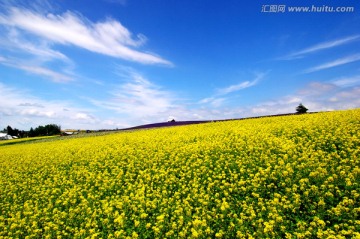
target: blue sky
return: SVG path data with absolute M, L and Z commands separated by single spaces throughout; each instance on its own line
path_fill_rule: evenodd
M 63 129 L 112 129 L 165 121 L 172 117 L 178 120 L 209 120 L 294 112 L 297 105 L 302 102 L 310 111 L 336 110 L 360 107 L 360 2 L 356 0 L 297 1 L 293 0 L 249 1 L 229 0 L 225 1 L 125 0 L 93 0 L 89 1 L 55 0 L 14 1 L 7 0 L 0 2 L 0 129 L 8 125 L 23 130 L 51 123 L 60 124 Z M 289 7 L 353 7 L 353 12 L 290 12 Z M 284 12 L 261 12 L 271 6 L 285 5 Z

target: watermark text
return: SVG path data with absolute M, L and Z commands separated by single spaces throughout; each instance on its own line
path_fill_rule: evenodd
M 314 5 L 310 6 L 297 6 L 277 5 L 262 5 L 261 10 L 261 12 L 266 13 L 283 13 L 287 12 L 302 13 L 348 13 L 355 12 L 355 7 L 351 6 L 336 6 L 338 7 L 324 5 L 318 6 Z

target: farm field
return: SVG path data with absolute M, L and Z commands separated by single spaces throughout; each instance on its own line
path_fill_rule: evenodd
M 31 143 L 34 141 L 39 141 L 39 140 L 43 141 L 53 139 L 59 136 L 38 136 L 40 137 L 35 137 L 23 138 L 8 140 L 1 140 L 0 142 L 0 146 L 16 144 Z
M 73 138 L 54 138 L 50 141 L 8 145 L 0 145 L 0 238 L 360 238 L 360 109 L 352 110 L 221 122 L 108 134 Z

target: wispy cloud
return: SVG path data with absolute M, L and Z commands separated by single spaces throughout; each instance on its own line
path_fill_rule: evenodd
M 220 98 L 212 97 L 208 97 L 210 98 L 205 98 L 199 101 L 200 104 L 207 104 L 211 105 L 211 106 L 216 108 L 221 106 L 226 100 L 226 98 Z
M 343 38 L 325 42 L 320 43 L 301 50 L 292 53 L 286 56 L 278 58 L 280 60 L 291 60 L 301 58 L 305 57 L 304 56 L 304 55 L 316 52 L 323 50 L 332 48 L 346 44 L 360 39 L 360 35 L 355 35 L 353 36 L 345 37 Z
M 9 30 L 7 34 L 0 38 L 0 47 L 11 52 L 20 53 L 24 55 L 29 55 L 33 56 L 38 57 L 39 60 L 44 61 L 59 60 L 63 61 L 67 63 L 72 63 L 68 57 L 62 53 L 58 51 L 51 49 L 49 42 L 45 40 L 32 41 L 23 39 L 21 32 L 14 28 Z
M 83 128 L 87 127 L 94 128 L 99 127 L 95 124 L 100 124 L 100 119 L 93 115 L 93 111 L 88 109 L 74 106 L 73 102 L 67 101 L 63 101 L 45 100 L 31 94 L 31 92 L 18 88 L 10 87 L 0 82 L 0 115 L 3 121 L 5 118 L 7 122 L 11 122 L 11 126 L 23 129 L 28 130 L 30 126 L 34 127 L 39 125 L 43 125 L 51 123 L 61 124 L 62 127 L 67 128 L 65 127 L 71 128 L 76 127 Z
M 26 63 L 21 61 L 17 59 L 11 59 L 3 57 L 0 56 L 0 64 L 1 64 L 15 68 L 22 70 L 29 73 L 39 75 L 50 79 L 54 82 L 61 83 L 72 81 L 74 80 L 73 76 L 61 73 L 55 71 L 41 66 L 35 65 L 31 65 L 31 63 Z
M 102 100 L 94 99 L 90 99 L 90 102 L 97 106 L 114 111 L 121 114 L 124 114 L 130 117 L 138 118 L 158 115 L 169 110 L 174 106 L 175 96 L 169 91 L 163 89 L 145 78 L 141 74 L 134 72 L 128 72 L 129 75 L 125 77 L 126 82 L 120 85 L 114 87 L 112 91 L 108 92 L 108 97 Z
M 248 81 L 244 81 L 237 84 L 228 86 L 223 88 L 216 89 L 216 93 L 211 96 L 203 99 L 197 102 L 198 104 L 209 105 L 209 106 L 217 108 L 222 106 L 228 101 L 230 97 L 225 97 L 226 95 L 254 86 L 260 82 L 267 74 L 267 73 L 262 72 L 260 73 L 256 73 L 254 79 Z
M 302 89 L 298 91 L 298 94 L 300 97 L 305 96 L 309 97 L 310 96 L 317 96 L 322 95 L 325 93 L 332 91 L 337 88 L 334 84 L 327 82 L 310 82 L 307 86 L 307 87 Z
M 260 80 L 263 79 L 266 74 L 267 73 L 257 73 L 254 79 L 250 81 L 246 81 L 233 85 L 223 88 L 217 90 L 217 95 L 224 95 L 241 90 L 254 86 L 259 83 Z
M 282 95 L 271 100 L 249 105 L 237 107 L 221 108 L 216 111 L 208 109 L 206 110 L 202 108 L 193 111 L 207 119 L 221 119 L 238 118 L 256 116 L 289 113 L 295 113 L 295 109 L 299 103 L 303 103 L 311 111 L 322 111 L 346 109 L 360 107 L 360 100 L 358 96 L 360 91 L 360 87 L 355 87 L 348 89 L 338 87 L 330 83 L 312 82 L 310 84 L 306 85 L 293 95 Z
M 26 102 L 28 103 L 21 103 L 17 106 L 30 107 L 44 108 L 44 106 L 38 103 L 30 103 Z
M 14 67 L 16 67 L 22 70 L 35 74 L 47 77 L 51 79 L 55 82 L 65 82 L 72 81 L 73 79 L 72 77 L 64 74 L 59 73 L 49 69 L 37 66 L 30 66 L 22 65 L 18 65 Z
M 246 107 L 244 111 L 249 115 L 263 115 L 295 112 L 295 108 L 299 103 L 303 103 L 310 111 L 326 111 L 346 109 L 356 108 L 360 107 L 360 87 L 356 86 L 350 87 L 344 87 L 344 85 L 339 85 L 333 84 L 334 80 L 326 82 L 311 82 L 300 89 L 293 95 L 282 96 L 272 101 L 263 102 L 253 106 Z
M 2 54 L 0 57 L 0 64 L 2 64 L 9 67 L 16 68 L 31 74 L 37 75 L 57 83 L 61 83 L 73 81 L 75 77 L 73 70 L 75 67 L 75 63 L 64 54 L 51 48 L 53 44 L 51 44 L 48 40 L 31 37 L 27 34 L 15 28 L 11 28 L 0 29 L 4 31 L 0 38 L 0 47 Z
M 341 77 L 343 78 L 336 79 L 330 82 L 333 84 L 340 87 L 345 87 L 354 86 L 360 84 L 360 75 L 356 75 L 358 76 L 345 77 Z
M 41 57 L 42 59 L 46 58 L 47 59 L 56 59 L 66 61 L 70 61 L 68 57 L 61 53 L 61 52 L 53 50 L 49 48 L 44 44 L 40 46 L 36 46 L 28 42 L 23 42 L 15 41 L 14 43 L 22 50 L 37 56 Z
M 229 86 L 225 88 L 218 89 L 218 95 L 224 95 L 250 87 L 256 85 L 258 81 L 256 80 L 252 80 L 254 81 L 245 81 L 238 84 Z
M 133 48 L 138 48 L 146 43 L 146 37 L 140 34 L 133 38 L 132 33 L 119 22 L 113 19 L 109 18 L 104 21 L 95 23 L 78 14 L 68 11 L 60 15 L 50 14 L 45 14 L 37 11 L 14 7 L 10 7 L 7 12 L 0 15 L 0 24 L 18 29 L 45 39 L 53 43 L 65 45 L 71 45 L 89 50 L 89 51 L 144 64 L 155 64 L 172 65 L 172 63 L 154 54 L 137 50 Z
M 308 69 L 303 72 L 305 73 L 310 73 L 318 71 L 335 67 L 350 63 L 360 60 L 360 54 L 355 54 L 353 55 L 347 56 L 339 59 L 316 66 Z

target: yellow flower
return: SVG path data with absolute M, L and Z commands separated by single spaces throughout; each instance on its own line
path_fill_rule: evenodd
M 153 236 L 157 238 L 232 238 L 235 233 L 237 238 L 257 238 L 261 237 L 276 238 L 307 238 L 317 236 L 323 238 L 349 237 L 356 238 L 360 234 L 355 230 L 360 226 L 358 202 L 360 198 L 360 191 L 357 186 L 360 169 L 358 165 L 358 148 L 360 137 L 360 109 L 322 113 L 229 121 L 170 128 L 79 135 L 72 138 L 53 138 L 45 142 L 40 139 L 31 143 L 26 139 L 12 143 L 0 141 L 0 183 L 1 201 L 0 208 L 0 238 L 67 238 L 71 237 L 86 238 L 136 238 Z M 297 224 L 289 227 L 295 216 Z M 332 220 L 338 222 L 331 227 Z
M 135 232 L 132 233 L 132 238 L 136 239 L 137 237 L 138 239 L 138 234 Z
M 199 233 L 193 228 L 191 229 L 192 237 L 194 238 L 198 238 L 199 237 Z

